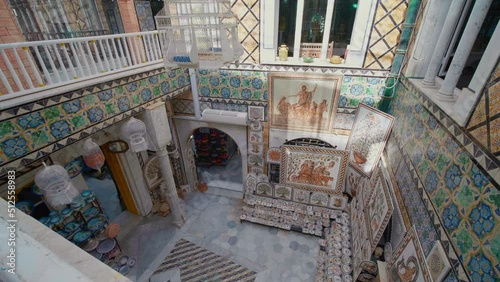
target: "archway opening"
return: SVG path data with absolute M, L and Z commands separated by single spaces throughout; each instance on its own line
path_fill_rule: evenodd
M 196 167 L 196 176 L 199 181 L 207 184 L 209 188 L 219 188 L 237 191 L 241 191 L 242 179 L 242 157 L 237 144 L 227 133 L 218 129 L 207 127 L 202 127 L 194 130 L 188 141 L 193 153 L 194 163 Z

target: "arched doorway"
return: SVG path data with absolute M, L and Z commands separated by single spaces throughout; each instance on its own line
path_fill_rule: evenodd
M 175 128 L 181 149 L 182 156 L 188 182 L 191 189 L 194 189 L 195 182 L 198 181 L 198 169 L 196 165 L 195 153 L 192 149 L 192 143 L 194 139 L 194 134 L 197 129 L 202 128 L 207 128 L 216 129 L 224 133 L 233 140 L 237 147 L 241 160 L 240 162 L 240 166 L 225 167 L 227 172 L 230 168 L 235 175 L 238 171 L 241 179 L 245 179 L 247 174 L 247 126 L 227 124 L 212 123 L 201 121 L 188 117 L 175 117 L 174 122 Z M 242 182 L 232 182 L 230 185 L 219 188 L 227 189 L 239 192 L 243 192 L 243 186 Z M 226 179 L 235 179 L 235 176 L 225 175 Z M 218 186 L 223 185 L 224 182 L 214 182 Z M 214 180 L 212 178 L 206 180 Z
M 210 187 L 214 187 L 238 191 L 242 180 L 241 165 L 242 167 L 241 156 L 238 147 L 235 141 L 225 132 L 215 128 L 205 127 L 201 127 L 194 130 L 188 141 L 193 155 L 197 180 L 207 184 Z

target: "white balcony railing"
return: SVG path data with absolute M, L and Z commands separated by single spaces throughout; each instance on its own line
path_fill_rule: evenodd
M 7 94 L 0 97 L 0 101 L 7 97 L 11 99 L 15 96 L 21 96 L 54 87 L 63 86 L 74 82 L 101 76 L 105 73 L 118 72 L 127 68 L 161 62 L 162 55 L 158 37 L 158 31 L 143 32 L 54 40 L 0 44 L 0 94 Z

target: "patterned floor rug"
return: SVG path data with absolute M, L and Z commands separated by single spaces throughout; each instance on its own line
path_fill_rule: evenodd
M 155 272 L 154 275 L 176 267 L 180 268 L 182 282 L 215 281 L 222 281 L 233 282 L 240 281 L 247 282 L 254 281 L 257 273 L 246 268 L 196 245 L 191 242 L 184 239 L 180 239 L 173 250 L 165 259 Z

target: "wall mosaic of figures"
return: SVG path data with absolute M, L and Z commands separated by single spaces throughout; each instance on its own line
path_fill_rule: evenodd
M 190 88 L 190 78 L 186 69 L 175 69 L 167 72 L 163 69 L 155 70 L 112 81 L 41 100 L 31 103 L 4 110 L 0 114 L 0 162 L 1 168 L 0 175 L 4 174 L 7 168 L 12 169 L 19 169 L 30 163 L 96 132 L 132 115 L 135 115 L 154 102 L 175 96 Z
M 452 274 L 461 281 L 492 281 L 500 275 L 499 262 L 500 214 L 498 160 L 486 151 L 463 130 L 410 83 L 406 78 L 402 78 L 402 83 L 397 90 L 397 96 L 393 104 L 392 113 L 396 118 L 391 141 L 397 145 L 401 152 L 389 157 L 390 166 L 394 172 L 403 200 L 399 205 L 404 205 L 421 241 L 424 254 L 428 255 L 433 245 L 432 239 L 440 239 L 452 265 Z
M 207 108 L 244 112 L 248 112 L 248 106 L 264 106 L 264 120 L 268 121 L 269 112 L 268 108 L 269 94 L 268 80 L 269 70 L 279 74 L 285 70 L 295 71 L 297 73 L 313 73 L 323 75 L 327 74 L 333 77 L 342 76 L 340 83 L 340 94 L 337 100 L 335 116 L 331 127 L 333 131 L 346 135 L 352 127 L 355 115 L 355 110 L 360 102 L 376 108 L 385 87 L 385 78 L 372 75 L 385 75 L 381 72 L 338 70 L 334 71 L 330 70 L 289 68 L 266 68 L 266 71 L 223 70 L 211 72 L 203 70 L 198 71 L 198 81 L 200 101 L 200 107 L 202 111 Z M 182 115 L 195 115 L 191 97 L 182 98 L 173 100 L 175 114 Z M 331 110 L 328 116 L 332 116 Z

